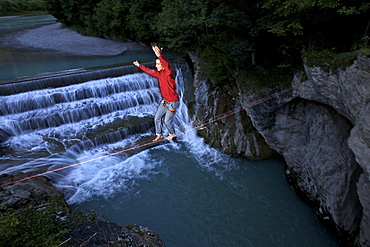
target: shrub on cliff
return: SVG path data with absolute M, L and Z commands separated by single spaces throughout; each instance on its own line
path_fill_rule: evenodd
M 370 54 L 370 48 L 364 48 L 355 51 L 338 53 L 333 50 L 323 49 L 325 50 L 319 49 L 309 49 L 304 51 L 302 57 L 304 58 L 306 65 L 311 66 L 309 67 L 316 66 L 321 67 L 325 71 L 331 71 L 345 68 L 353 64 L 353 62 L 357 57 L 358 53 L 366 54 Z

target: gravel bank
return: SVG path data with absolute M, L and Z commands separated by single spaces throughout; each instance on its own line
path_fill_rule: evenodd
M 7 35 L 2 42 L 2 46 L 9 47 L 13 47 L 19 49 L 34 49 L 46 51 L 54 55 L 57 54 L 65 55 L 90 56 L 109 56 L 118 55 L 128 51 L 132 51 L 149 50 L 150 48 L 135 42 L 125 42 L 109 40 L 93 37 L 84 36 L 73 30 L 68 28 L 61 28 L 61 23 L 52 24 L 37 28 L 14 33 Z

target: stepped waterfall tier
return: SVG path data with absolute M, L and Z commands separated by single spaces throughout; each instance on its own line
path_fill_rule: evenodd
M 3 137 L 3 146 L 9 155 L 1 161 L 9 167 L 1 172 L 3 173 L 22 172 L 24 168 L 26 172 L 37 171 L 37 166 L 33 165 L 40 157 L 44 158 L 62 152 L 74 151 L 83 152 L 81 150 L 94 148 L 100 145 L 119 142 L 132 135 L 150 135 L 153 127 L 152 118 L 158 103 L 161 99 L 156 79 L 142 73 L 130 73 L 122 76 L 92 80 L 76 84 L 76 80 L 83 78 L 84 74 L 78 74 L 53 78 L 58 84 L 62 83 L 66 86 L 54 87 L 45 87 L 43 78 L 27 82 L 38 89 L 28 91 L 25 87 L 25 91 L 0 97 L 1 105 L 0 114 Z M 15 92 L 11 89 L 18 87 L 18 92 L 22 87 L 16 84 L 3 85 L 3 92 Z M 88 78 L 106 76 L 107 70 L 90 72 Z M 22 156 L 21 160 L 28 161 L 20 166 L 11 165 L 13 157 Z M 181 70 L 177 70 L 178 80 L 182 84 Z M 122 68 L 120 72 L 132 70 L 132 65 L 131 68 Z M 118 69 L 112 67 L 111 71 L 114 75 Z M 17 158 L 15 163 L 22 162 Z M 53 82 L 51 77 L 46 80 Z

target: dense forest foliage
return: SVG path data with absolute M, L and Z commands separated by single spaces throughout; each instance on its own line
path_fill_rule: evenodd
M 0 0 L 0 16 L 18 15 L 21 14 L 34 14 L 39 13 L 41 12 L 46 13 L 46 7 L 45 0 Z
M 302 55 L 312 53 L 322 52 L 329 54 L 344 52 L 368 47 L 369 42 L 370 8 L 370 2 L 354 0 L 242 0 L 96 0 L 46 0 L 50 13 L 65 25 L 73 27 L 88 34 L 107 38 L 120 39 L 129 39 L 145 43 L 156 42 L 168 49 L 175 49 L 181 51 L 194 50 L 200 53 L 203 60 L 203 67 L 206 76 L 222 83 L 241 75 L 245 71 L 258 70 L 263 72 L 274 71 L 278 69 L 284 69 L 284 73 L 302 66 Z

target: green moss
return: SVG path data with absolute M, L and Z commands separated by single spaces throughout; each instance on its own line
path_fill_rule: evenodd
M 131 231 L 133 230 L 133 226 L 131 225 L 125 225 L 125 228 Z
M 263 96 L 263 89 L 268 88 L 275 88 L 278 90 L 284 89 L 289 87 L 293 77 L 293 69 L 290 67 L 280 66 L 267 70 L 262 68 L 254 67 L 244 71 L 240 71 L 235 77 L 239 84 L 246 90 L 255 94 L 259 96 Z
M 20 208 L 22 209 L 5 208 L 1 208 L 0 213 L 0 246 L 57 246 L 62 243 L 61 238 L 73 228 L 96 219 L 96 215 L 93 211 L 88 214 L 83 213 L 81 210 L 77 209 L 67 216 L 63 216 L 61 211 L 58 212 L 58 205 L 51 203 L 47 203 L 41 204 L 37 203 L 33 203 Z
M 8 209 L 4 212 L 0 212 L 0 246 L 57 246 L 60 242 L 60 238 L 69 231 L 64 225 L 63 221 L 58 219 L 60 216 L 55 211 L 53 205 L 46 205 L 42 206 L 29 206 L 20 210 Z
M 308 49 L 303 52 L 303 57 L 307 66 L 316 66 L 321 67 L 324 71 L 328 71 L 346 68 L 351 65 L 356 58 L 359 53 L 370 54 L 370 48 L 364 48 L 359 50 L 348 52 L 341 53 L 337 53 L 333 50 L 327 50 L 329 49 L 324 50 Z
M 260 67 L 250 67 L 248 70 L 240 71 L 234 76 L 238 82 L 244 89 L 257 95 L 258 96 L 264 96 L 263 91 L 264 88 L 268 88 L 280 90 L 290 87 L 290 86 L 295 70 L 299 69 L 299 65 L 295 66 L 281 64 L 272 68 L 268 69 Z M 339 69 L 343 69 L 353 64 L 354 61 L 359 53 L 366 54 L 370 54 L 370 48 L 365 48 L 358 50 L 349 52 L 337 53 L 333 50 L 324 49 L 309 49 L 304 51 L 302 56 L 305 64 L 310 67 L 315 66 L 319 66 L 325 71 L 334 71 Z M 302 73 L 302 81 L 306 80 L 304 72 Z

